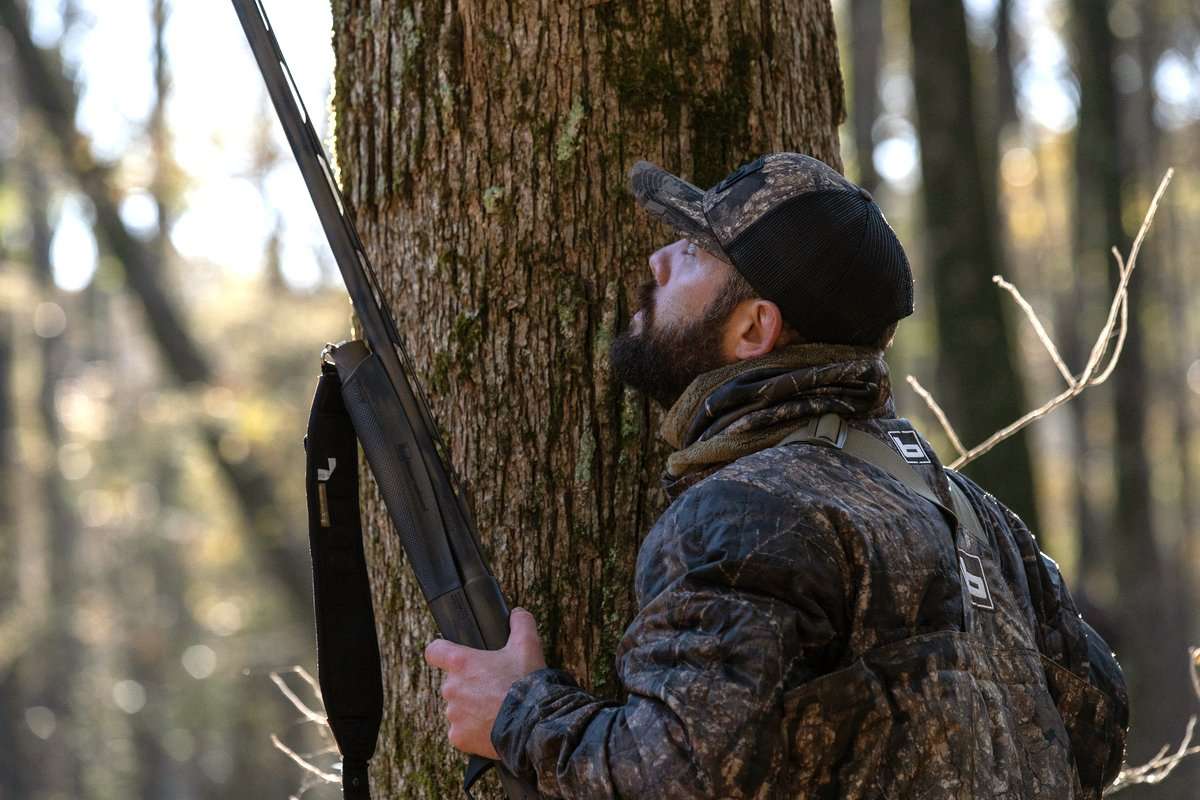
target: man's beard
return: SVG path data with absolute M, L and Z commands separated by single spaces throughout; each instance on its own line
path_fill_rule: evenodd
M 727 363 L 721 355 L 721 338 L 730 311 L 717 301 L 709 305 L 699 319 L 680 328 L 657 329 L 654 325 L 654 294 L 656 283 L 651 279 L 640 286 L 638 291 L 642 322 L 640 332 L 634 333 L 628 329 L 615 338 L 610 347 L 609 357 L 615 377 L 625 385 L 643 392 L 665 409 L 670 409 L 695 378 Z

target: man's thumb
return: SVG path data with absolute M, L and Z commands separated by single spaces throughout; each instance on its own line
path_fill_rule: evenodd
M 537 642 L 538 638 L 536 623 L 532 614 L 523 608 L 517 607 L 511 610 L 509 621 L 510 631 L 509 642 L 521 645 L 526 645 L 532 642 Z

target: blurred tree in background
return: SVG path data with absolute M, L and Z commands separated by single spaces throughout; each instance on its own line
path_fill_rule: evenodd
M 938 330 L 938 381 L 940 401 L 964 439 L 975 444 L 1021 415 L 1029 406 L 1012 347 L 1018 315 L 1005 315 L 1007 298 L 993 288 L 990 276 L 1003 272 L 995 203 L 988 191 L 994 183 L 985 172 L 993 160 L 983 152 L 994 137 L 979 136 L 976 129 L 977 89 L 972 79 L 971 55 L 963 6 L 938 0 L 913 0 L 909 10 L 913 60 L 912 69 L 920 148 L 925 266 L 930 275 Z M 1021 517 L 1034 521 L 1036 514 L 1026 430 L 967 467 L 964 472 L 999 497 Z
M 60 51 L 34 45 L 23 4 L 7 0 L 0 6 L 6 111 L 21 119 L 3 153 L 5 371 L 8 475 L 34 474 L 36 482 L 8 481 L 4 567 L 14 572 L 8 614 L 15 624 L 4 627 L 4 769 L 0 770 L 0 797 L 174 797 L 286 796 L 297 783 L 268 734 L 288 735 L 297 722 L 266 676 L 274 668 L 312 662 L 311 599 L 304 534 L 301 437 L 320 345 L 344 331 L 348 317 L 345 296 L 332 288 L 296 292 L 271 271 L 248 280 L 228 274 L 221 265 L 186 263 L 168 235 L 193 180 L 174 164 L 165 111 L 172 82 L 163 34 L 170 10 L 162 0 L 149 4 L 154 102 L 128 160 L 98 160 L 79 120 L 78 75 L 68 77 Z M 67 224 L 64 208 L 82 207 L 100 256 L 93 278 L 79 291 L 66 292 L 54 285 L 53 240 Z M 147 194 L 155 213 L 149 230 L 133 229 L 124 210 L 131 194 Z M 61 39 L 68 42 L 89 15 L 66 6 Z M 314 748 L 325 744 L 313 730 L 292 735 Z M 274 121 L 265 116 L 248 122 L 265 128 Z
M 916 314 L 902 322 L 889 358 L 898 407 L 952 461 L 954 449 L 903 376 L 915 374 L 947 408 L 967 447 L 1062 388 L 1062 379 L 992 273 L 1017 283 L 1052 332 L 1070 368 L 1080 370 L 1107 308 L 1116 274 L 1109 247 L 1126 248 L 1164 169 L 1178 170 L 1130 285 L 1130 332 L 1114 376 L 966 470 L 1020 512 L 1063 568 L 1085 615 L 1114 646 L 1133 688 L 1132 763 L 1176 742 L 1199 705 L 1189 687 L 1186 645 L 1197 644 L 1200 340 L 1194 249 L 1200 211 L 1200 11 L 1191 0 L 838 0 L 831 6 L 846 84 L 842 97 L 824 4 L 807 0 L 760 15 L 735 2 L 720 26 L 695 4 L 588 3 L 577 13 L 512 6 L 530 40 L 510 63 L 502 8 L 417 4 L 263 0 L 312 110 L 334 82 L 340 175 L 430 391 L 506 590 L 538 614 L 550 653 L 600 692 L 611 689 L 611 651 L 629 613 L 633 554 L 663 502 L 655 487 L 663 453 L 652 408 L 608 380 L 605 352 L 661 231 L 635 213 L 623 177 L 635 158 L 650 158 L 707 185 L 762 149 L 803 148 L 838 164 L 875 194 L 909 252 L 916 280 Z M 268 674 L 314 661 L 300 444 L 322 343 L 348 336 L 349 306 L 229 5 L 85 0 L 0 0 L 0 475 L 0 798 L 282 798 L 311 783 L 269 741 L 272 734 L 328 765 L 327 736 L 300 719 Z M 380 506 L 371 500 L 372 552 L 391 690 L 406 698 L 391 709 L 378 772 L 388 788 L 423 771 L 428 785 L 455 791 L 459 761 L 439 737 L 434 681 L 419 655 L 433 628 L 382 532 Z M 1186 761 L 1162 786 L 1130 788 L 1123 797 L 1194 798 L 1200 769 Z M 338 69 L 305 76 L 330 44 L 332 19 Z M 838 144 L 831 126 L 843 104 L 849 113 Z M 333 787 L 314 786 L 304 797 L 338 797 Z

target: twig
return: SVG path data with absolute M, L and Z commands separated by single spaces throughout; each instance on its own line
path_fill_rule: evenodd
M 1160 201 L 1173 176 L 1174 170 L 1168 169 L 1157 188 L 1127 259 L 1123 259 L 1115 247 L 1112 251 L 1118 266 L 1120 279 L 1110 306 L 1107 319 L 1091 350 L 1086 366 L 1079 376 L 1073 376 L 1032 308 L 1014 287 L 999 276 L 993 276 L 993 281 L 1010 292 L 1028 316 L 1045 348 L 1068 383 L 1068 388 L 1039 407 L 1028 412 L 969 450 L 964 449 L 959 437 L 943 411 L 930 394 L 910 375 L 906 380 L 925 401 L 939 421 L 960 456 L 948 466 L 958 469 L 982 455 L 1035 420 L 1044 416 L 1090 387 L 1103 383 L 1113 371 L 1123 348 L 1128 328 L 1128 286 L 1143 242 L 1157 210 Z M 1102 372 L 1096 374 L 1113 333 L 1117 329 L 1117 339 L 1110 358 Z
M 291 669 L 306 683 L 307 683 L 317 698 L 323 702 L 323 696 L 318 681 L 302 666 L 296 665 Z
M 341 783 L 341 776 L 334 773 L 323 771 L 323 770 L 284 744 L 275 734 L 271 734 L 271 740 L 274 746 L 290 758 L 303 769 L 311 773 L 316 775 L 328 783 Z
M 1074 377 L 1062 359 L 1056 347 L 1035 312 L 1016 287 L 998 275 L 993 275 L 992 280 L 1002 288 L 1010 292 L 1018 304 L 1026 314 L 1040 340 L 1045 347 L 1069 386 L 1074 387 L 1076 382 Z
M 1198 718 L 1194 715 L 1189 721 L 1182 741 L 1175 753 L 1166 756 L 1167 746 L 1163 747 L 1154 758 L 1141 766 L 1122 769 L 1115 780 L 1103 793 L 1106 797 L 1130 786 L 1140 784 L 1157 784 L 1164 780 L 1184 758 L 1200 752 L 1200 746 L 1189 747 Z
M 293 692 L 283 679 L 281 673 L 273 670 L 270 674 L 270 678 L 278 687 L 283 694 L 304 717 L 308 721 L 323 725 L 327 725 L 327 717 L 312 709 Z M 302 673 L 302 678 L 309 675 L 301 667 L 294 667 L 289 671 Z M 310 675 L 307 680 L 312 681 Z
M 917 380 L 914 376 L 908 375 L 907 381 L 917 394 L 924 399 L 946 431 L 952 444 L 960 456 L 965 456 L 967 452 L 956 433 L 950 424 L 944 412 L 932 396 Z
M 1120 295 L 1120 327 L 1113 357 L 1103 373 L 1092 380 L 1092 385 L 1097 385 L 1104 382 L 1114 369 L 1117 361 L 1116 357 L 1123 348 L 1127 331 L 1128 309 L 1128 293 Z M 1117 263 L 1122 279 L 1122 287 L 1126 282 L 1129 272 L 1115 247 L 1111 250 Z M 1102 353 L 1107 341 L 1102 347 L 1098 339 L 1097 346 Z M 1088 367 L 1092 366 L 1090 359 Z M 1098 358 L 1098 354 L 1093 354 Z
M 322 734 L 328 737 L 330 729 L 327 717 L 309 706 L 289 687 L 283 677 L 284 672 L 294 673 L 309 686 L 319 701 L 323 701 L 319 684 L 307 670 L 298 664 L 286 670 L 272 670 L 269 674 L 270 678 L 294 707 L 299 711 L 307 722 L 316 723 L 320 728 Z M 310 761 L 310 757 L 302 756 L 285 745 L 273 732 L 270 738 L 275 747 L 287 755 L 307 772 L 318 777 L 321 783 L 341 783 L 340 775 L 325 771 Z M 301 786 L 298 794 L 291 795 L 288 800 L 296 800 L 308 790 L 317 784 L 308 782 L 310 776 L 305 776 L 305 781 Z M 314 755 L 321 755 L 338 752 L 334 745 Z
M 1167 777 L 1182 760 L 1188 756 L 1200 753 L 1200 746 L 1189 747 L 1197 721 L 1197 716 L 1192 716 L 1189 721 L 1182 742 L 1173 755 L 1165 756 L 1169 746 L 1164 745 L 1150 761 L 1140 766 L 1122 769 L 1115 780 L 1104 792 L 1106 796 L 1136 784 L 1157 784 Z M 1200 647 L 1189 647 L 1189 661 L 1191 682 L 1198 699 L 1200 699 Z

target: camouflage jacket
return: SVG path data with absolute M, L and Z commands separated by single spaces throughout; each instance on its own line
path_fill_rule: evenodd
M 955 480 L 973 505 L 990 542 L 980 549 L 992 609 L 970 609 L 948 523 L 936 508 L 887 473 L 840 450 L 802 443 L 763 447 L 704 470 L 681 488 L 640 547 L 635 579 L 639 611 L 617 647 L 617 674 L 628 697 L 623 702 L 592 696 L 561 669 L 541 669 L 513 683 L 492 730 L 492 741 L 508 769 L 535 781 L 547 798 L 1096 798 L 1121 767 L 1129 712 L 1122 672 L 1108 646 L 1079 616 L 1057 567 L 1018 516 L 965 476 L 944 470 L 927 441 L 917 435 L 931 462 L 914 466 L 949 506 L 948 480 Z M 894 447 L 887 431 L 912 430 L 908 420 L 894 416 L 885 374 L 865 414 L 849 415 L 837 391 L 809 392 L 802 416 L 834 409 L 848 417 L 849 424 Z M 801 420 L 758 402 L 750 413 L 770 430 L 794 430 Z M 724 404 L 722 426 L 740 421 Z M 808 373 L 809 385 L 830 386 Z

